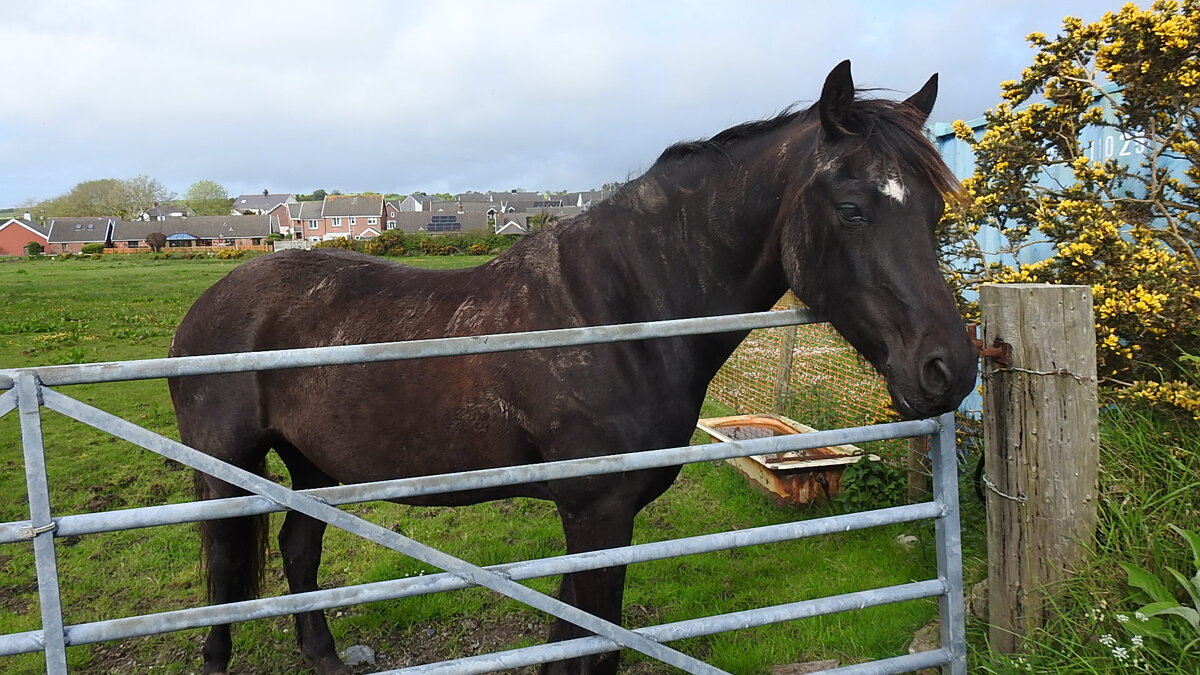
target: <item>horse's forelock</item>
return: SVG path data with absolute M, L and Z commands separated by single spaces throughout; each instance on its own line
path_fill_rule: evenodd
M 868 166 L 881 167 L 878 178 L 881 185 L 887 184 L 890 173 L 897 171 L 928 183 L 937 193 L 948 196 L 958 194 L 959 183 L 926 133 L 923 113 L 910 105 L 890 100 L 862 99 L 856 101 L 851 113 L 852 123 L 857 133 L 832 144 L 829 154 L 848 160 L 853 155 L 867 155 L 863 159 Z

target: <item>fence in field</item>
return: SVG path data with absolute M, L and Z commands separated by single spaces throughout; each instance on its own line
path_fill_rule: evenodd
M 232 250 L 263 252 L 272 250 L 269 245 L 240 245 L 230 244 L 221 246 L 164 246 L 160 252 L 165 253 L 204 252 L 216 252 Z M 115 247 L 102 249 L 104 254 L 124 254 L 147 253 L 154 252 L 148 247 Z
M 956 462 L 952 416 L 679 448 L 294 492 L 63 394 L 53 387 L 65 385 L 496 352 L 799 325 L 816 321 L 807 311 L 786 311 L 513 334 L 95 364 L 0 370 L 0 416 L 19 410 L 30 516 L 27 521 L 0 523 L 0 544 L 31 543 L 35 555 L 42 629 L 0 635 L 0 656 L 41 651 L 45 653 L 46 673 L 67 673 L 66 647 L 481 585 L 588 629 L 594 636 L 427 665 L 395 672 L 481 673 L 626 648 L 637 650 L 692 674 L 723 672 L 666 646 L 674 640 L 919 598 L 939 598 L 942 645 L 937 649 L 839 668 L 838 673 L 892 673 L 941 666 L 949 673 L 965 674 L 965 636 Z M 338 509 L 337 505 L 634 470 L 737 457 L 928 435 L 934 472 L 933 499 L 923 503 L 756 528 L 480 568 Z M 55 539 L 118 530 L 288 510 L 299 511 L 441 569 L 446 573 L 236 603 L 65 625 L 60 601 Z M 630 630 L 588 614 L 516 582 L 523 579 L 680 556 L 923 519 L 935 520 L 937 578 L 887 587 Z M 41 425 L 43 407 L 104 431 L 250 491 L 253 496 L 56 517 L 51 508 Z
M 819 429 L 864 425 L 896 419 L 883 378 L 827 323 L 808 324 L 768 328 L 752 331 L 713 379 L 707 392 L 711 398 L 739 413 L 749 414 L 769 411 L 785 415 Z M 776 311 L 789 309 L 800 305 L 790 292 L 775 306 Z

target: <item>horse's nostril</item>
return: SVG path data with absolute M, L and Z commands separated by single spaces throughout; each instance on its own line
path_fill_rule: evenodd
M 927 392 L 935 393 L 942 393 L 948 390 L 953 378 L 951 370 L 944 360 L 939 357 L 935 357 L 926 362 L 923 371 L 923 384 Z

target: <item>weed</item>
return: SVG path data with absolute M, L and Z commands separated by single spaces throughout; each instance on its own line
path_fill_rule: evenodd
M 865 456 L 852 464 L 846 466 L 842 476 L 842 490 L 837 497 L 837 503 L 847 511 L 860 511 L 899 505 L 905 502 L 907 487 L 907 474 L 897 467 L 882 461 L 874 461 Z

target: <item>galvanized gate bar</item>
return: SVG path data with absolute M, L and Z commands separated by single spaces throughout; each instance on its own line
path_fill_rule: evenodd
M 272 617 L 462 589 L 473 585 L 449 572 L 288 595 L 79 624 L 65 628 L 67 642 L 72 645 L 124 639 L 218 624 Z M 933 502 L 917 504 L 691 537 L 484 567 L 516 581 L 618 565 L 623 565 L 818 536 L 939 517 L 943 509 Z M 39 630 L 0 636 L 0 655 L 39 651 Z
M 34 375 L 23 373 L 16 378 L 20 425 L 22 436 L 28 501 L 31 518 L 30 536 L 33 540 L 42 624 L 42 639 L 45 651 L 46 672 L 50 675 L 66 675 L 67 671 L 61 602 L 53 531 L 55 526 L 52 517 L 41 425 L 39 393 L 40 387 Z
M 939 602 L 941 644 L 950 654 L 949 675 L 966 675 L 965 626 L 965 612 L 961 534 L 958 508 L 959 500 L 954 413 L 946 413 L 939 418 L 941 429 L 929 439 L 933 472 L 932 485 L 935 502 L 943 507 L 943 516 L 935 520 L 935 537 L 939 577 L 947 586 Z
M 17 408 L 17 395 L 15 389 L 11 389 L 0 395 L 0 418 Z
M 484 570 L 337 509 L 328 502 L 348 503 L 675 465 L 704 460 L 933 433 L 934 502 L 891 512 L 869 512 L 803 522 L 791 535 L 808 536 L 845 525 L 844 530 L 934 516 L 938 544 L 938 580 L 862 592 L 871 604 L 896 601 L 919 585 L 923 597 L 938 596 L 942 622 L 942 649 L 837 669 L 836 673 L 890 673 L 943 664 L 952 675 L 965 674 L 965 639 L 953 417 L 864 428 L 780 438 L 719 444 L 702 448 L 673 448 L 555 463 L 346 486 L 297 493 L 41 386 L 112 381 L 485 353 L 737 331 L 818 321 L 809 311 L 787 311 L 500 335 L 110 363 L 0 370 L 0 389 L 19 388 L 0 395 L 0 416 L 20 406 L 26 447 L 31 520 L 0 524 L 0 543 L 33 538 L 42 600 L 43 630 L 0 636 L 0 650 L 46 651 L 47 673 L 66 673 L 65 645 L 82 641 L 117 639 L 130 630 L 143 634 L 171 631 L 170 624 L 207 625 L 214 617 L 233 616 L 234 620 L 370 601 L 479 584 L 583 627 L 597 636 L 505 653 L 509 659 L 517 652 L 531 664 L 564 658 L 560 652 L 588 642 L 591 654 L 629 646 L 691 673 L 722 672 L 655 642 L 688 624 L 700 635 L 748 626 L 751 616 L 764 623 L 787 620 L 787 612 L 831 612 L 841 596 L 630 631 L 531 590 L 513 580 L 784 539 L 786 527 L 776 526 L 495 566 Z M 444 570 L 450 573 L 219 606 L 91 623 L 63 629 L 54 552 L 54 526 L 78 527 L 81 533 L 169 523 L 289 509 L 308 514 Z M 47 407 L 261 495 L 190 505 L 172 505 L 51 519 L 41 440 L 39 396 Z M 432 663 L 421 672 L 445 672 Z M 40 487 L 30 477 L 40 469 Z
M 464 578 L 474 583 L 516 600 L 676 667 L 698 675 L 717 675 L 724 672 L 689 656 L 659 644 L 643 636 L 501 576 L 341 510 L 315 498 L 300 494 L 253 473 L 228 464 L 173 440 L 165 438 L 127 421 L 49 389 L 42 389 L 45 406 L 79 421 L 144 447 L 241 488 L 261 495 L 287 507 Z
M 525 465 L 330 487 L 298 492 L 335 505 L 423 496 L 465 489 L 476 489 L 669 466 L 755 455 L 762 455 L 931 434 L 938 428 L 933 420 L 916 420 L 757 439 L 653 450 Z M 208 501 L 118 510 L 102 513 L 65 516 L 58 519 L 58 536 L 69 536 L 238 516 L 253 515 L 284 511 L 283 507 L 260 496 L 249 496 Z M 21 540 L 26 520 L 0 524 L 0 544 Z
M 944 592 L 944 585 L 935 579 L 883 588 L 874 589 L 755 609 L 641 628 L 636 631 L 661 642 L 666 642 L 829 614 L 936 596 Z M 463 658 L 434 664 L 428 664 L 381 672 L 373 675 L 467 675 L 526 666 L 544 662 L 600 653 L 614 649 L 612 643 L 600 637 L 587 637 L 555 643 Z M 945 663 L 946 656 L 935 652 L 924 652 L 933 656 L 924 658 Z
M 810 310 L 787 310 L 693 318 L 488 335 L 444 338 L 358 345 L 347 345 L 157 359 L 51 366 L 0 371 L 0 389 L 10 389 L 16 372 L 34 371 L 44 386 L 123 381 L 206 374 L 241 372 L 327 365 L 338 365 L 432 357 L 477 354 L 728 332 L 739 332 L 750 329 L 814 323 L 821 320 Z
M 890 675 L 898 673 L 914 672 L 926 668 L 931 668 L 948 665 L 949 657 L 945 649 L 938 649 L 851 665 L 820 671 L 816 675 Z

